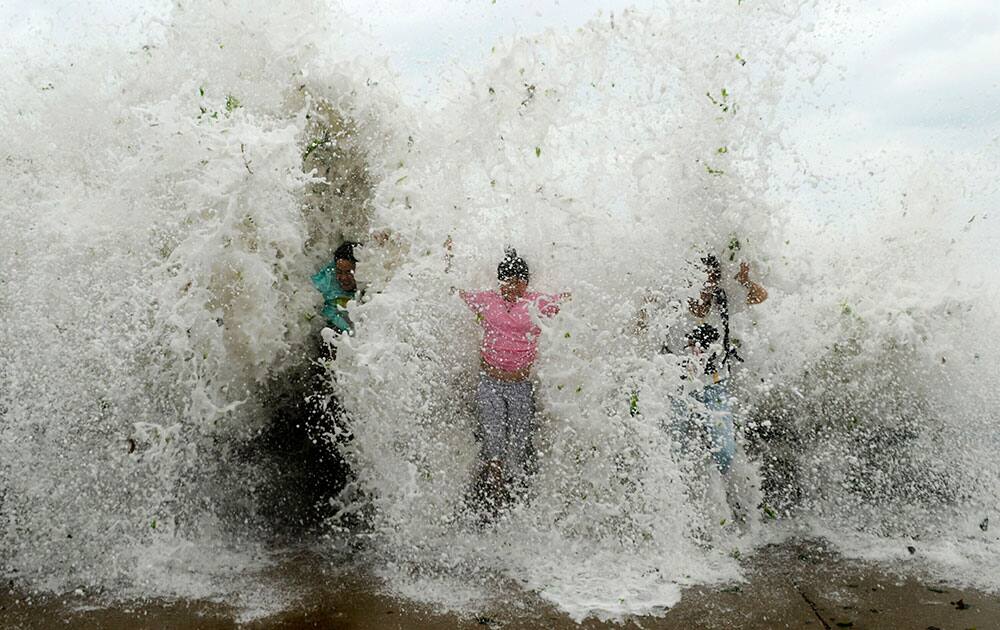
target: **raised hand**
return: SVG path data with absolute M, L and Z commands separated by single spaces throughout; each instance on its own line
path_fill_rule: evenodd
M 750 282 L 749 274 L 750 270 L 750 265 L 746 262 L 741 262 L 739 271 L 734 277 L 740 284 L 744 286 Z

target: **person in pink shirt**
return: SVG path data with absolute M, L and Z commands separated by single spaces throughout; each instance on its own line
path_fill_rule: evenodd
M 534 317 L 551 317 L 559 312 L 559 302 L 570 297 L 569 293 L 553 295 L 527 291 L 530 275 L 527 263 L 510 247 L 498 267 L 499 290 L 473 292 L 461 291 L 459 296 L 476 315 L 484 330 L 481 348 L 481 368 L 476 398 L 479 418 L 477 436 L 480 441 L 483 465 L 476 484 L 477 496 L 493 516 L 510 498 L 510 486 L 525 479 L 529 465 L 534 419 L 533 383 L 530 379 L 531 368 L 537 356 L 537 344 L 541 331 Z

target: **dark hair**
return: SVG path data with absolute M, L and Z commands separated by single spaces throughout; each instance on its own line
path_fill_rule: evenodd
M 695 328 L 685 336 L 692 343 L 696 345 L 703 350 L 707 350 L 709 346 L 719 340 L 719 332 L 715 327 L 707 323 L 703 323 Z
M 505 249 L 505 258 L 498 264 L 497 273 L 498 280 L 502 281 L 514 278 L 529 281 L 530 274 L 528 266 L 524 259 L 518 256 L 516 251 L 512 246 Z
M 334 252 L 334 260 L 348 260 L 353 263 L 357 263 L 354 253 L 354 248 L 361 245 L 359 242 L 344 241 Z
M 700 259 L 702 263 L 712 271 L 721 271 L 720 263 L 714 254 L 709 254 Z

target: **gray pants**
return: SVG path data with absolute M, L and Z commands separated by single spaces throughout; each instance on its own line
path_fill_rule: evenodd
M 533 389 L 532 381 L 507 382 L 494 379 L 481 372 L 476 397 L 479 414 L 479 422 L 477 436 L 480 442 L 483 462 L 498 461 L 502 464 L 505 476 L 511 479 L 521 479 L 530 471 L 533 454 L 531 439 L 535 427 Z

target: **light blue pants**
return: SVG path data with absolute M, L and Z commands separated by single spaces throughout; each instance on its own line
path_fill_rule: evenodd
M 735 455 L 735 432 L 732 408 L 732 398 L 724 380 L 718 383 L 706 386 L 690 395 L 701 405 L 682 399 L 674 399 L 675 416 L 672 429 L 679 442 L 686 451 L 693 448 L 692 442 L 699 440 L 707 442 L 709 451 L 718 468 L 723 475 L 729 472 Z

